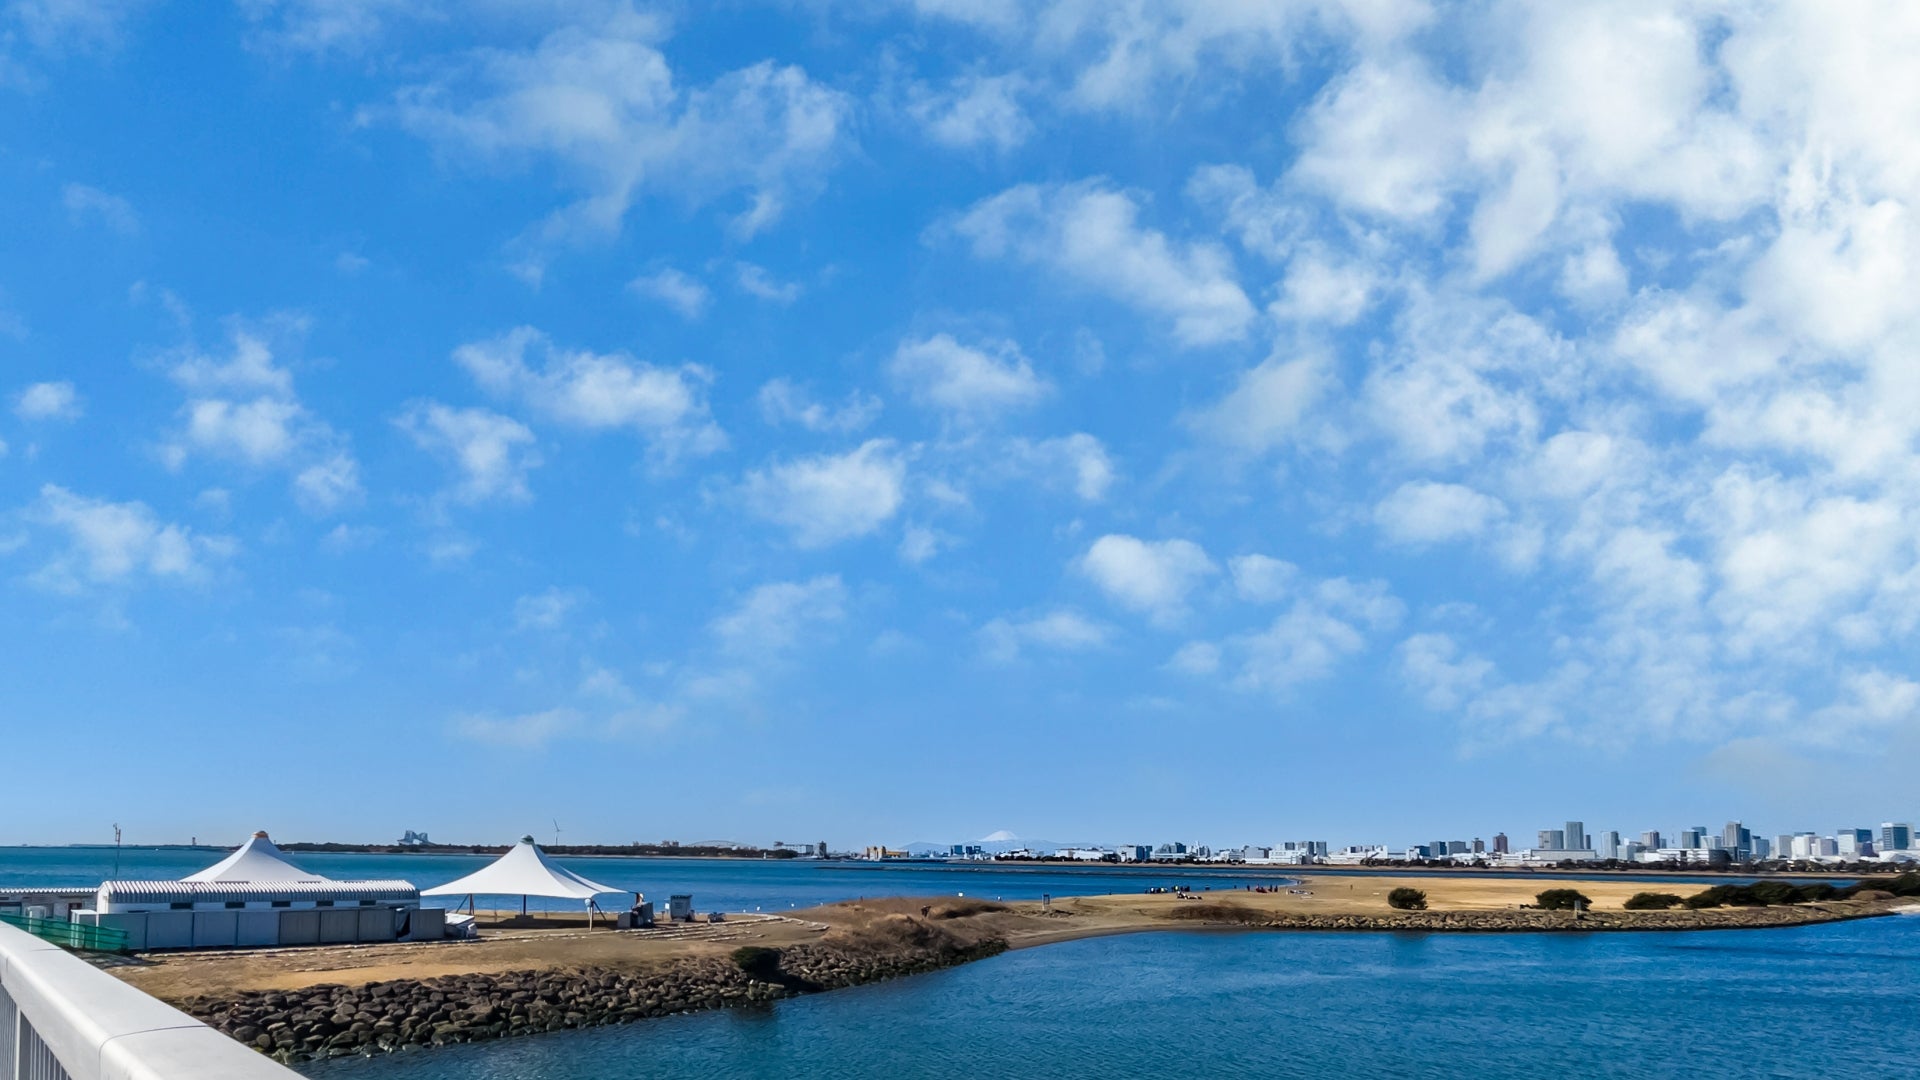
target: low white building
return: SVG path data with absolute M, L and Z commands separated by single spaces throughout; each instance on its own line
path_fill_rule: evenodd
M 437 939 L 443 934 L 442 911 L 420 912 L 420 890 L 403 880 L 335 881 L 293 865 L 262 831 L 258 833 L 216 865 L 177 881 L 104 881 L 97 889 L 92 908 L 72 912 L 73 921 L 125 931 L 132 950 L 381 942 L 404 938 Z

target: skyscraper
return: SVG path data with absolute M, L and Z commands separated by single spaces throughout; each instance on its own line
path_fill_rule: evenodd
M 1639 842 L 1644 849 L 1651 850 L 1656 850 L 1664 846 L 1661 834 L 1657 829 L 1643 832 Z
M 1879 850 L 1882 854 L 1890 852 L 1907 850 L 1913 846 L 1914 826 L 1909 823 L 1885 822 L 1881 827 Z
M 1544 829 L 1537 831 L 1537 849 L 1557 851 L 1565 849 L 1565 833 L 1561 830 L 1550 830 Z
M 1495 834 L 1492 841 L 1492 849 L 1495 854 L 1509 854 L 1509 839 L 1503 831 Z
M 1585 831 L 1583 821 L 1568 820 L 1565 824 L 1563 832 L 1563 838 L 1566 850 L 1583 850 L 1590 849 L 1591 845 Z
M 1595 840 L 1594 849 L 1598 858 L 1604 860 L 1620 859 L 1620 834 L 1616 831 L 1605 831 L 1598 834 Z

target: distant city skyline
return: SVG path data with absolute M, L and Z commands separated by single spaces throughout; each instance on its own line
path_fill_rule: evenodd
M 1731 807 L 1762 837 L 1917 814 L 1880 806 L 1920 749 L 1920 375 L 1920 153 L 1904 7 L 1648 4 L 1634 17 L 1580 4 L 924 2 L 825 4 L 154 2 L 0 4 L 0 656 L 0 734 L 10 766 L 0 843 L 242 836 L 384 840 L 408 828 L 479 843 L 550 831 L 584 843 L 799 832 L 849 847 L 936 836 L 1457 838 L 1543 829 L 1721 828 Z

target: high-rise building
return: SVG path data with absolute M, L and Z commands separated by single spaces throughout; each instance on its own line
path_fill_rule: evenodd
M 1563 830 L 1550 830 L 1544 829 L 1537 831 L 1537 849 L 1557 851 L 1565 849 L 1565 835 Z
M 1597 858 L 1604 860 L 1619 859 L 1621 845 L 1620 834 L 1616 831 L 1605 831 L 1599 833 L 1593 846 L 1596 853 Z
M 1485 841 L 1477 836 L 1472 842 L 1471 849 L 1472 853 L 1477 854 L 1484 854 L 1487 850 Z
M 1567 850 L 1586 850 L 1592 846 L 1585 832 L 1584 823 L 1580 821 L 1568 820 L 1563 830 L 1563 841 Z
M 1641 834 L 1639 842 L 1644 849 L 1651 850 L 1656 850 L 1664 846 L 1661 833 L 1657 830 L 1647 830 Z
M 1444 840 L 1437 840 L 1428 846 L 1432 857 L 1439 858 L 1444 858 L 1449 852 L 1449 843 Z
M 1764 860 L 1772 857 L 1772 843 L 1764 837 L 1752 837 L 1752 855 L 1755 859 Z
M 1677 847 L 1683 850 L 1695 850 L 1701 848 L 1705 832 L 1703 828 L 1697 826 L 1692 828 L 1682 829 Z
M 1909 850 L 1913 845 L 1914 826 L 1909 823 L 1885 822 L 1881 827 L 1879 850 L 1883 855 L 1889 852 Z
M 1875 835 L 1873 830 L 1860 828 L 1844 828 L 1836 831 L 1837 854 L 1844 857 L 1855 858 L 1864 857 L 1874 852 Z
M 1724 827 L 1721 834 L 1721 847 L 1736 851 L 1742 848 L 1741 835 L 1745 830 L 1738 821 L 1729 821 Z
M 1773 839 L 1773 849 L 1774 857 L 1781 858 L 1792 858 L 1792 836 L 1788 834 L 1780 834 Z
M 1498 832 L 1493 838 L 1492 845 L 1492 849 L 1495 854 L 1508 854 L 1510 850 L 1508 836 L 1503 832 Z

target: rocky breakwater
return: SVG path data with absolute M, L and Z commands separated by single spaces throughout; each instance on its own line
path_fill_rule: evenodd
M 1892 913 L 1892 903 L 1876 900 L 1855 900 L 1787 906 L 1655 911 L 1585 911 L 1577 917 L 1572 912 L 1525 909 L 1442 911 L 1410 911 L 1375 914 L 1314 914 L 1266 912 L 1228 902 L 1198 903 L 1171 911 L 1171 918 L 1200 924 L 1290 930 L 1484 932 L 1556 932 L 1667 931 L 1785 927 L 1873 917 Z
M 732 955 L 686 958 L 648 970 L 516 971 L 346 985 L 318 985 L 300 989 L 190 998 L 180 1004 L 185 1010 L 241 1042 L 284 1062 L 460 1043 L 619 1023 L 678 1013 L 763 1003 L 794 995 L 856 985 L 948 967 L 1004 951 L 1005 941 L 960 942 L 936 939 L 913 942 L 812 944 L 779 949 L 743 948 Z

